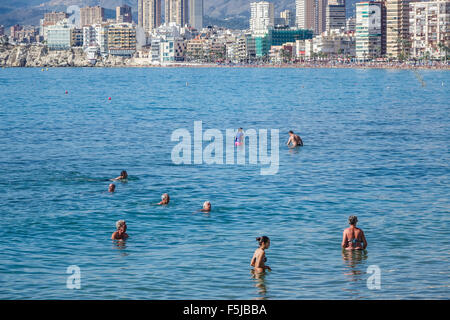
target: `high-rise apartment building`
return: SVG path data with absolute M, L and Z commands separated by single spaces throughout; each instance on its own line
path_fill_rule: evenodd
M 259 2 L 253 2 L 250 4 L 251 10 L 250 25 L 250 29 L 253 35 L 263 35 L 267 33 L 269 27 L 274 26 L 274 4 L 266 1 L 261 1 Z
M 365 60 L 380 57 L 382 53 L 382 39 L 381 35 L 382 25 L 382 8 L 380 2 L 366 1 L 368 2 L 360 2 L 356 4 L 356 55 L 358 59 Z
M 441 58 L 450 52 L 446 52 L 445 47 L 450 47 L 450 0 L 434 0 L 436 1 L 414 2 L 410 2 L 410 13 L 409 18 L 411 42 L 411 56 L 418 58 L 424 57 Z
M 188 1 L 190 0 L 165 0 L 165 23 L 169 23 L 173 22 L 181 26 L 185 26 L 189 22 L 189 18 Z
M 315 24 L 315 28 L 314 30 L 315 34 L 319 34 L 323 33 L 326 29 L 327 21 L 327 14 L 328 0 L 316 0 L 314 9 L 315 11 L 315 16 L 314 14 L 315 21 L 314 26 Z
M 161 24 L 161 0 L 138 0 L 138 26 L 142 27 L 146 33 L 151 34 L 154 29 L 158 28 Z
M 405 56 L 408 54 L 410 45 L 409 34 L 409 6 L 410 0 L 386 0 L 386 45 L 387 57 L 398 58 L 402 55 Z
M 189 12 L 189 21 L 188 21 L 191 26 L 192 27 L 197 30 L 202 30 L 203 26 L 203 16 L 204 0 L 189 0 L 189 6 L 188 4 Z
M 303 29 L 307 29 L 317 31 L 318 28 L 316 24 L 317 19 L 315 18 L 316 14 L 316 9 L 315 0 L 296 0 L 296 23 L 298 28 Z
M 124 5 L 116 7 L 116 22 L 119 23 L 125 22 L 126 23 L 132 23 L 132 10 L 130 6 L 124 4 Z
M 104 20 L 104 8 L 103 8 L 99 6 L 94 6 L 96 7 L 89 7 L 81 8 L 80 11 L 80 15 L 81 27 L 85 26 L 90 25 L 102 23 Z
M 339 4 L 328 4 L 326 10 L 326 30 L 329 31 L 335 29 L 345 29 L 346 25 L 346 12 L 345 5 Z

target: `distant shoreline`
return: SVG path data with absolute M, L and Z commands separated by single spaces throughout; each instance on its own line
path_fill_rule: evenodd
M 59 65 L 51 66 L 47 65 L 43 66 L 0 66 L 1 69 L 12 68 L 36 68 L 40 69 L 53 68 L 245 68 L 256 69 L 260 68 L 283 69 L 378 69 L 401 70 L 443 70 L 445 71 L 450 70 L 450 65 L 432 66 L 425 66 L 421 65 L 417 66 L 409 65 L 383 65 L 385 64 L 367 65 L 356 64 L 348 65 L 326 65 L 328 64 L 320 65 L 303 64 L 263 65 L 231 65 L 209 64 L 177 64 L 155 65 L 133 64 L 128 65 L 100 66 L 57 66 Z

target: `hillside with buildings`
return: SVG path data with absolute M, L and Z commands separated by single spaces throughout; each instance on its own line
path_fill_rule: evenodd
M 64 11 L 47 11 L 40 16 L 38 25 L 14 25 L 9 28 L 0 27 L 0 35 L 3 46 L 3 65 L 18 66 L 54 65 L 58 66 L 119 65 L 156 65 L 176 63 L 257 64 L 294 64 L 306 61 L 336 61 L 341 63 L 393 61 L 419 61 L 441 60 L 446 62 L 450 49 L 450 0 L 420 1 L 394 0 L 360 2 L 356 4 L 356 17 L 346 18 L 346 2 L 342 0 L 296 0 L 296 10 L 284 9 L 278 13 L 274 2 L 261 1 L 248 3 L 249 16 L 244 26 L 239 26 L 239 20 L 234 20 L 235 28 L 217 25 L 211 26 L 206 18 L 202 0 L 165 0 L 166 6 L 161 6 L 162 0 L 137 0 L 137 13 L 131 6 L 124 4 L 112 9 L 99 6 L 86 6 L 77 9 L 76 14 L 69 14 Z M 47 2 L 55 5 L 98 3 L 89 0 L 54 0 Z M 118 1 L 102 1 L 110 6 Z

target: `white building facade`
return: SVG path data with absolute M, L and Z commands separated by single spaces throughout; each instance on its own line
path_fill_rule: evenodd
M 257 36 L 260 35 L 264 35 L 268 32 L 268 28 L 274 25 L 274 4 L 266 1 L 262 1 L 260 2 L 254 2 L 250 4 L 251 8 L 250 29 L 253 35 Z

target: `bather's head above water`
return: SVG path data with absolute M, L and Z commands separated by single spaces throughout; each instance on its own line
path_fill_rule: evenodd
M 115 184 L 111 183 L 108 188 L 108 192 L 115 192 Z
M 256 237 L 256 242 L 257 240 L 261 249 L 268 249 L 270 246 L 270 241 L 269 237 L 266 236 Z
M 353 226 L 357 226 L 356 225 L 358 221 L 358 220 L 357 216 L 351 215 L 348 219 L 349 224 Z
M 211 209 L 211 205 L 210 201 L 205 201 L 203 205 L 203 207 L 202 211 L 210 211 Z
M 123 170 L 122 172 L 121 170 L 120 179 L 127 179 L 128 177 L 127 171 Z
M 168 204 L 170 201 L 170 197 L 168 193 L 163 193 L 165 194 L 162 194 L 161 198 L 161 202 L 158 204 L 163 205 Z

